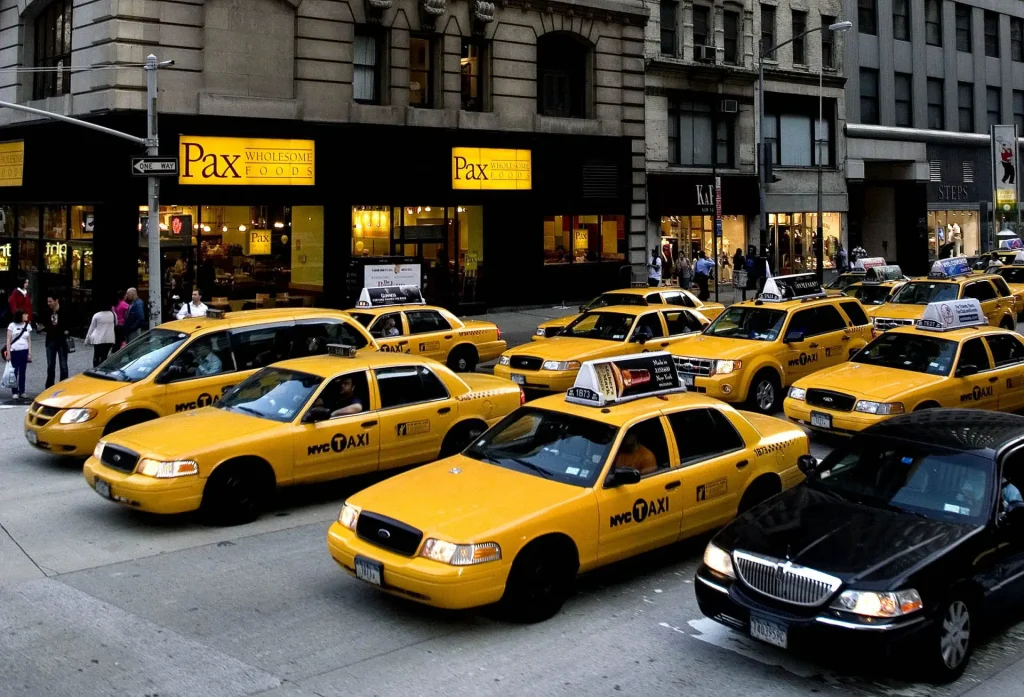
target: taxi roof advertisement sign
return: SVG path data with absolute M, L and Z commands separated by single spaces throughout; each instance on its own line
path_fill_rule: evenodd
M 865 283 L 901 280 L 904 277 L 900 266 L 896 265 L 884 265 L 882 266 L 876 266 L 869 269 L 866 274 Z
M 987 325 L 987 319 L 983 313 L 980 303 L 976 298 L 949 301 L 937 302 L 928 304 L 922 318 L 918 323 L 918 328 L 934 331 L 946 331 L 965 327 Z
M 357 303 L 357 307 L 379 307 L 403 304 L 423 304 L 424 300 L 419 288 L 415 286 L 386 286 L 382 287 L 363 288 Z
M 864 258 L 858 259 L 853 263 L 853 271 L 865 271 L 872 268 L 886 265 L 886 259 L 881 257 L 868 257 Z
M 970 273 L 970 265 L 966 257 L 954 257 L 935 261 L 930 272 L 929 276 L 936 277 L 949 277 L 961 275 L 965 275 Z
M 654 395 L 685 391 L 680 382 L 672 356 L 666 352 L 650 352 L 635 355 L 585 362 L 580 370 L 573 387 L 567 391 L 566 402 L 598 407 Z
M 825 295 L 814 273 L 774 277 L 769 278 L 766 282 L 762 293 L 758 294 L 758 299 L 764 301 L 778 302 L 802 298 L 820 296 Z

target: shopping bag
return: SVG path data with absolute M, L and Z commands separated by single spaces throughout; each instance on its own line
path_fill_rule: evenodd
M 17 387 L 17 378 L 11 362 L 7 362 L 2 377 L 0 380 L 0 388 L 13 389 Z

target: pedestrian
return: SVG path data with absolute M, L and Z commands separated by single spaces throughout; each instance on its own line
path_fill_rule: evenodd
M 678 253 L 677 264 L 677 268 L 679 276 L 679 284 L 682 289 L 688 290 L 692 287 L 693 277 L 693 267 L 686 252 L 682 250 Z
M 31 360 L 31 337 L 32 327 L 29 312 L 23 308 L 12 313 L 12 321 L 7 328 L 6 347 L 6 356 L 11 363 L 16 375 L 17 385 L 12 388 L 12 397 L 16 400 L 25 398 L 27 365 Z
M 189 317 L 206 317 L 208 309 L 201 299 L 201 291 L 197 288 L 192 291 L 192 297 L 191 302 L 183 304 L 177 313 L 176 318 L 180 320 Z
M 840 241 L 837 249 L 835 263 L 839 273 L 846 273 L 849 269 L 848 254 Z
M 738 247 L 735 254 L 734 254 L 732 263 L 734 270 L 744 269 L 746 264 L 745 258 L 743 253 L 742 248 Z
M 32 303 L 29 291 L 29 281 L 27 277 L 19 280 L 18 286 L 11 291 L 8 302 L 13 322 L 15 320 L 19 310 L 25 310 L 28 314 L 28 320 L 31 326 L 33 320 Z
M 69 351 L 68 341 L 69 335 L 70 317 L 66 309 L 62 308 L 58 299 L 51 294 L 47 299 L 49 311 L 44 324 L 47 365 L 47 376 L 44 388 L 48 389 L 54 385 L 57 363 L 59 362 L 61 382 L 69 377 L 67 358 Z
M 125 298 L 129 306 L 125 319 L 124 328 L 126 342 L 130 342 L 140 334 L 145 329 L 145 315 L 143 302 L 138 296 L 138 291 L 134 288 L 130 288 L 126 291 Z
M 656 287 L 660 286 L 661 282 L 662 263 L 660 253 L 657 247 L 651 248 L 651 256 L 648 265 L 648 283 L 650 287 Z
M 117 318 L 117 323 L 115 327 L 115 350 L 119 350 L 125 343 L 125 333 L 124 326 L 129 306 L 125 299 L 125 291 L 118 290 L 114 297 L 114 301 L 111 307 Z
M 729 257 L 726 251 L 722 251 L 720 258 L 719 265 L 721 269 L 721 273 L 720 280 L 723 282 L 731 282 L 732 278 L 732 272 Z
M 701 301 L 707 301 L 710 297 L 708 286 L 709 278 L 715 265 L 713 261 L 707 258 L 704 250 L 698 251 L 698 259 L 694 268 L 694 278 L 700 290 L 698 297 Z
M 113 308 L 98 310 L 93 316 L 85 340 L 85 344 L 93 346 L 93 368 L 99 366 L 109 355 L 116 342 L 116 329 L 118 325 L 118 317 Z

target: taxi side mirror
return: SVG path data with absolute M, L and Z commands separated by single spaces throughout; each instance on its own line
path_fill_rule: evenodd
M 802 329 L 788 330 L 783 340 L 786 344 L 802 342 L 806 336 L 806 332 Z
M 167 384 L 184 375 L 184 370 L 181 364 L 175 363 L 168 366 L 158 377 L 155 381 L 156 384 Z
M 304 416 L 303 423 L 316 423 L 325 421 L 331 418 L 331 410 L 325 407 L 311 407 Z
M 965 364 L 958 367 L 956 371 L 956 377 L 967 377 L 972 376 L 978 373 L 979 369 L 977 365 L 971 364 Z
M 798 457 L 797 463 L 798 467 L 805 477 L 809 478 L 818 476 L 820 465 L 820 461 L 812 455 L 809 454 L 805 454 Z
M 605 484 L 606 488 L 612 488 L 632 484 L 640 483 L 642 478 L 639 470 L 632 468 L 615 468 L 609 474 L 606 479 Z
M 631 343 L 637 343 L 643 346 L 651 337 L 647 334 L 638 332 L 633 335 L 630 340 Z

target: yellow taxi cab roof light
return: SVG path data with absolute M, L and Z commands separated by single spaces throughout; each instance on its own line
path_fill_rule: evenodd
M 650 352 L 585 362 L 580 369 L 573 386 L 566 393 L 565 401 L 586 406 L 603 407 L 653 396 L 687 392 L 679 377 L 672 354 L 666 352 Z
M 947 331 L 969 327 L 988 326 L 988 320 L 982 309 L 980 302 L 974 298 L 929 303 L 926 308 L 921 319 L 917 323 L 917 329 L 929 331 Z
M 225 310 L 209 308 L 206 313 L 206 317 L 212 319 L 225 319 L 226 315 L 229 314 Z
M 357 349 L 353 346 L 345 344 L 327 344 L 327 351 L 328 355 L 350 358 L 355 358 L 357 354 Z
M 885 266 L 886 262 L 885 258 L 877 257 L 868 257 L 864 258 L 860 258 L 854 261 L 851 267 L 851 273 L 866 273 L 867 270 L 878 266 Z
M 929 271 L 928 279 L 950 279 L 961 276 L 968 276 L 972 274 L 971 266 L 965 256 L 936 260 Z
M 368 288 L 363 288 L 356 304 L 357 308 L 381 307 L 397 305 L 416 304 L 421 305 L 426 304 L 419 286 L 410 285 L 402 285 L 400 286 L 387 286 Z
M 779 303 L 798 299 L 802 301 L 827 297 L 827 293 L 822 289 L 814 273 L 807 273 L 773 277 L 769 276 L 762 290 L 757 296 L 757 301 Z
M 1016 254 L 1012 262 L 1013 265 L 1024 265 L 1024 250 L 1019 250 Z
M 889 281 L 897 281 L 905 278 L 900 266 L 896 265 L 885 265 L 873 267 L 867 270 L 863 282 L 865 285 L 878 284 Z

